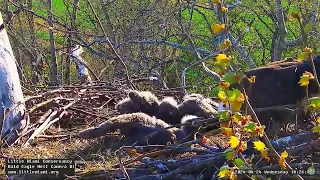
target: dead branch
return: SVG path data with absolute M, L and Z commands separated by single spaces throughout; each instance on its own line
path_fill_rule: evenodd
M 177 175 L 183 174 L 190 173 L 201 170 L 210 166 L 214 163 L 217 168 L 217 170 L 222 166 L 225 161 L 225 157 L 221 154 L 209 159 L 198 161 L 200 162 L 194 162 L 178 168 L 177 169 L 167 173 L 163 174 L 151 175 L 141 176 L 137 178 L 134 179 L 137 180 L 142 180 L 146 179 L 147 180 L 152 179 L 157 180 L 174 178 Z
M 29 138 L 22 146 L 25 147 L 29 145 L 29 141 L 32 140 L 38 135 L 42 133 L 51 126 L 51 125 L 59 120 L 68 112 L 65 111 L 81 99 L 77 99 L 67 105 L 52 112 L 50 115 L 43 123 L 39 128 L 34 131 L 34 132 Z
M 254 108 L 255 113 L 256 112 L 260 112 L 274 110 L 278 110 L 289 111 L 293 111 L 293 109 L 299 108 L 299 106 L 295 104 L 290 104 L 288 105 L 276 106 L 261 108 Z
M 104 37 L 113 53 L 115 54 L 117 58 L 121 63 L 125 71 L 127 83 L 133 90 L 134 88 L 134 87 L 130 80 L 130 79 L 127 67 L 126 65 L 119 54 L 117 52 L 113 46 L 100 20 L 92 6 L 89 0 L 87 0 L 87 2 L 91 10 L 94 15 L 96 20 L 102 31 L 104 35 Z
M 55 98 L 53 98 L 38 104 L 28 110 L 29 115 L 30 114 L 32 113 L 41 107 L 42 107 L 51 103 L 58 103 L 59 101 L 60 100 L 65 98 L 59 97 Z
M 209 55 L 202 59 L 201 59 L 198 61 L 191 64 L 187 67 L 182 70 L 182 79 L 181 77 L 182 83 L 181 82 L 183 88 L 184 86 L 185 88 L 186 84 L 185 79 L 186 71 L 190 68 L 195 66 L 203 62 L 204 62 L 210 58 L 215 56 L 219 53 L 217 53 Z M 221 81 L 221 77 L 219 76 L 215 76 L 217 82 L 220 82 Z M 186 90 L 184 89 L 186 88 L 181 89 L 183 90 L 184 94 L 187 94 Z

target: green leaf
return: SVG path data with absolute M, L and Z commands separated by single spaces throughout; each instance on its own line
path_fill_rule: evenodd
M 228 99 L 228 101 L 233 102 L 237 100 L 240 96 L 241 95 L 241 91 L 237 89 L 232 89 L 231 91 L 227 91 Z
M 223 120 L 226 119 L 230 117 L 231 113 L 229 110 L 223 110 L 219 112 L 218 111 L 217 116 L 221 119 L 219 120 Z
M 234 156 L 233 150 L 231 149 L 226 149 L 223 153 L 227 160 L 233 160 Z
M 309 107 L 310 107 L 315 110 L 320 110 L 320 97 L 315 97 L 310 99 L 310 103 Z
M 305 58 L 309 55 L 305 52 L 303 52 L 299 54 L 297 59 L 303 61 L 301 60 L 305 60 Z
M 230 84 L 234 83 L 233 80 L 233 76 L 236 74 L 232 72 L 227 72 L 229 73 L 226 73 L 223 79 L 224 81 L 230 83 Z
M 244 166 L 245 166 L 245 164 L 241 158 L 238 158 L 234 160 L 235 165 L 236 165 L 240 168 Z
M 307 33 L 312 30 L 313 25 L 312 22 L 309 22 L 304 28 L 304 33 Z
M 254 132 L 255 128 L 256 128 L 256 124 L 253 122 L 249 122 L 246 126 L 245 124 L 244 130 L 248 132 Z

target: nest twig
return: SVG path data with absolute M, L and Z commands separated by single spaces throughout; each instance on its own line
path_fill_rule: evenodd
M 59 125 L 78 123 L 82 126 L 94 123 L 99 120 L 104 121 L 115 115 L 114 106 L 117 102 L 126 96 L 129 89 L 125 84 L 125 80 L 119 80 L 114 82 L 93 82 L 89 85 L 74 85 L 63 87 L 49 87 L 47 91 L 25 98 L 27 110 L 31 120 L 28 131 L 18 137 L 22 142 L 23 147 L 27 145 L 37 138 L 48 140 L 70 137 L 72 133 L 49 133 L 51 127 L 59 123 Z M 112 170 L 104 170 L 87 173 L 86 176 L 101 178 L 107 173 L 114 178 L 140 179 L 181 179 L 185 176 L 191 176 L 195 179 L 201 176 L 205 179 L 217 176 L 219 170 L 226 162 L 223 148 L 203 143 L 201 139 L 196 139 L 186 142 L 180 142 L 174 145 L 122 146 L 117 154 L 118 164 L 114 165 Z M 303 149 L 317 147 L 319 143 L 319 135 L 311 132 L 288 136 L 277 140 L 270 140 L 267 136 L 263 137 L 268 141 L 267 145 L 273 147 L 274 154 L 287 150 L 290 156 L 298 156 Z M 193 126 L 199 127 L 199 132 L 206 135 L 211 133 L 205 132 L 207 127 L 216 126 L 220 123 L 219 118 L 198 120 Z M 153 91 L 156 95 L 161 96 L 169 94 L 182 99 L 184 86 L 180 88 L 166 89 L 157 89 Z M 249 108 L 250 113 L 254 116 L 254 120 L 259 123 L 258 119 L 254 114 L 265 110 L 276 109 L 296 108 L 294 104 L 286 106 L 266 108 L 262 109 L 255 109 Z M 253 156 L 259 159 L 261 156 L 256 154 L 252 151 L 248 150 L 243 153 L 245 158 Z M 276 166 L 269 166 L 259 163 L 259 168 L 270 169 L 276 168 Z M 146 81 L 149 78 L 144 78 L 136 77 L 136 82 Z M 123 153 L 132 149 L 136 150 L 137 154 Z M 296 168 L 296 163 L 288 163 L 288 167 Z M 248 144 L 248 149 L 253 149 L 252 145 Z M 80 173 L 76 176 L 85 176 Z M 174 126 L 179 128 L 181 125 Z M 187 158 L 183 157 L 187 154 Z

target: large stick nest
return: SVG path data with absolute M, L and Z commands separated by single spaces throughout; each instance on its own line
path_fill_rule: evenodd
M 206 134 L 209 138 L 208 143 L 203 143 L 203 139 L 196 139 L 186 143 L 169 146 L 152 145 L 141 147 L 128 147 L 124 146 L 119 149 L 112 149 L 112 144 L 103 144 L 103 139 L 87 140 L 82 140 L 77 137 L 78 131 L 99 124 L 119 114 L 114 107 L 117 102 L 127 96 L 128 88 L 121 81 L 112 83 L 104 82 L 94 82 L 89 85 L 77 85 L 53 89 L 48 89 L 26 97 L 26 104 L 30 122 L 27 131 L 20 135 L 16 144 L 3 149 L 2 158 L 73 158 L 77 159 L 76 179 L 112 179 L 119 178 L 144 179 L 217 179 L 219 170 L 222 166 L 227 165 L 224 153 L 225 149 L 228 145 L 228 139 L 217 130 Z M 303 167 L 307 168 L 312 162 L 314 167 L 319 167 L 318 146 L 319 142 L 318 135 L 310 132 L 310 126 L 302 128 L 296 127 L 298 134 L 272 141 L 273 147 L 279 152 L 287 150 L 290 156 L 289 163 L 291 167 L 302 168 L 298 163 L 304 162 Z M 245 158 L 252 158 L 256 168 L 267 169 L 280 169 L 277 165 L 270 165 L 262 161 L 260 154 L 254 150 L 249 142 Z M 159 97 L 172 96 L 181 102 L 183 95 L 180 89 L 155 90 L 151 91 Z M 18 178 L 43 179 L 45 176 L 15 176 Z M 118 141 L 117 134 L 109 134 L 109 138 L 113 138 L 115 143 Z M 239 179 L 249 177 L 245 175 L 238 175 Z M 258 176 L 261 180 L 267 176 Z M 53 176 L 48 178 L 55 179 Z

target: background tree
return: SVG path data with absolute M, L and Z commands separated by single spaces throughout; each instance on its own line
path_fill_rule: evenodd
M 18 69 L 23 70 L 22 82 L 32 90 L 48 86 L 52 78 L 49 78 L 51 74 L 57 74 L 58 81 L 67 84 L 78 82 L 76 65 L 69 65 L 69 57 L 71 46 L 78 44 L 83 46 L 85 52 L 81 55 L 86 61 L 91 70 L 97 74 L 101 74 L 100 80 L 127 79 L 125 67 L 126 65 L 130 77 L 142 73 L 156 74 L 170 87 L 181 86 L 181 76 L 182 70 L 199 60 L 206 58 L 205 65 L 214 72 L 218 70 L 213 65 L 210 56 L 219 49 L 219 45 L 227 39 L 231 40 L 233 52 L 232 70 L 241 71 L 298 54 L 308 44 L 313 49 L 315 55 L 319 50 L 319 0 L 301 1 L 289 1 L 271 0 L 256 1 L 226 0 L 222 3 L 226 5 L 224 12 L 210 0 L 184 1 L 179 0 L 159 1 L 87 1 L 64 0 L 50 1 L 52 12 L 48 11 L 47 1 L 3 1 L 6 6 L 2 10 L 6 15 L 11 11 L 22 9 L 19 14 L 20 20 L 15 17 L 8 27 L 10 37 L 12 37 L 16 53 L 20 53 L 19 57 L 24 57 L 20 61 Z M 209 76 L 203 68 L 203 62 L 186 70 L 186 82 L 198 88 L 190 90 L 211 95 L 215 94 L 215 79 Z M 225 32 L 217 34 L 213 30 L 213 24 L 229 24 Z M 56 56 L 57 72 L 53 69 L 55 62 L 50 60 L 54 48 Z M 34 72 L 40 75 L 39 81 L 30 83 L 29 80 L 35 77 Z M 31 71 L 31 64 L 36 66 L 37 71 Z M 51 36 L 48 29 L 52 30 Z M 95 66 L 99 64 L 104 66 Z

